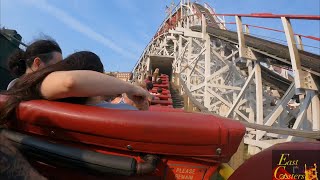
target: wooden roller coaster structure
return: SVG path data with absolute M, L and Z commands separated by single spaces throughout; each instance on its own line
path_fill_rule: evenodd
M 141 81 L 146 71 L 151 71 L 159 66 L 164 70 L 172 72 L 171 77 L 172 83 L 179 88 L 180 92 L 185 98 L 186 110 L 200 111 L 234 119 L 243 122 L 247 128 L 244 142 L 249 145 L 249 153 L 254 154 L 277 143 L 291 141 L 302 140 L 301 138 L 319 139 L 320 119 L 319 91 L 320 81 L 320 56 L 303 50 L 301 38 L 308 38 L 316 41 L 320 41 L 319 37 L 306 36 L 294 33 L 289 20 L 300 19 L 312 21 L 320 20 L 320 16 L 298 15 L 277 15 L 269 13 L 255 14 L 217 14 L 208 5 L 204 6 L 186 1 L 179 4 L 160 26 L 157 32 L 145 49 L 133 70 L 136 80 Z M 248 30 L 250 26 L 284 33 L 287 40 L 287 46 L 251 35 Z M 281 19 L 284 30 L 279 30 L 258 26 L 250 25 L 241 23 L 243 18 L 264 18 Z M 226 30 L 226 24 L 220 16 L 235 16 L 235 23 L 237 31 Z M 300 103 L 295 108 L 290 105 L 295 100 Z M 293 37 L 297 36 L 297 43 Z

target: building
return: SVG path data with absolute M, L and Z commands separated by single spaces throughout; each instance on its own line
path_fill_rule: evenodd
M 107 75 L 113 76 L 124 81 L 129 81 L 132 76 L 132 73 L 130 72 L 106 72 Z

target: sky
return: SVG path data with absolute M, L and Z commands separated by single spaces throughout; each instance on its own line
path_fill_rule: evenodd
M 23 37 L 23 42 L 27 44 L 37 39 L 43 38 L 48 36 L 56 40 L 62 48 L 64 57 L 77 51 L 84 50 L 89 50 L 99 55 L 104 65 L 106 71 L 131 71 L 145 48 L 166 16 L 166 6 L 169 6 L 172 0 L 0 0 L 0 26 L 17 30 L 19 34 Z M 205 2 L 215 9 L 217 13 L 259 13 L 288 14 L 297 14 L 320 15 L 320 0 L 207 0 L 209 1 L 197 0 L 202 4 Z M 292 20 L 294 32 L 305 35 L 320 37 L 320 21 L 310 21 Z M 281 20 L 244 18 L 243 23 L 274 28 L 283 30 Z M 285 35 L 281 33 L 276 33 L 259 29 L 250 29 L 250 33 L 269 38 L 284 44 Z M 305 44 L 314 47 L 306 47 L 306 50 L 319 54 L 320 41 L 302 39 Z M 235 22 L 233 17 L 226 17 L 226 22 Z M 235 26 L 229 24 L 228 29 L 235 30 Z M 180 1 L 175 0 L 176 4 Z

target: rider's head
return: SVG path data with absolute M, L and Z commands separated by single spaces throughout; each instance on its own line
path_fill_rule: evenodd
M 26 73 L 30 73 L 38 70 L 49 65 L 56 63 L 62 60 L 62 51 L 58 44 L 55 41 L 51 40 L 37 40 L 28 46 L 25 51 L 24 51 L 20 49 L 18 50 L 9 57 L 8 65 L 10 70 L 15 76 L 19 77 L 25 74 Z

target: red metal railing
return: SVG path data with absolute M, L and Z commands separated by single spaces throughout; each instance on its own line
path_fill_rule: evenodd
M 222 16 L 235 16 L 244 17 L 261 18 L 278 18 L 285 17 L 291 19 L 296 19 L 313 20 L 320 20 L 320 16 L 316 15 L 297 15 L 285 14 L 281 14 L 263 13 L 252 13 L 250 14 L 213 14 L 211 15 Z
M 260 26 L 248 24 L 242 24 L 248 26 L 248 27 L 252 27 L 262 29 L 273 31 L 278 32 L 285 33 L 285 31 L 271 28 L 267 27 Z M 309 36 L 304 35 L 295 33 L 294 35 L 300 36 L 306 38 L 318 41 L 320 41 L 320 38 L 319 37 Z M 234 22 L 227 22 L 224 24 L 237 24 Z
M 284 15 L 268 13 L 256 13 L 252 14 L 213 14 L 211 15 L 228 16 L 239 16 L 243 17 L 262 18 L 278 18 L 285 17 L 293 19 L 315 20 L 320 20 L 320 16 L 310 15 Z M 260 26 L 248 24 L 244 24 L 242 25 L 247 25 L 248 27 L 252 27 L 262 29 L 278 32 L 285 33 L 285 31 L 271 28 L 267 27 Z M 304 35 L 295 33 L 296 34 L 293 34 L 301 37 L 318 41 L 320 41 L 320 38 L 318 37 Z M 174 23 L 170 23 L 171 26 L 175 26 L 180 20 L 183 20 L 187 17 L 183 17 L 178 19 L 174 19 Z M 156 37 L 158 37 L 164 34 L 163 32 L 159 33 L 159 31 L 156 35 Z M 234 22 L 226 22 L 223 24 L 237 24 Z M 203 14 L 193 14 L 192 16 L 198 16 Z M 215 23 L 217 24 L 221 23 L 219 22 Z M 188 16 L 189 17 L 190 17 L 190 15 Z

